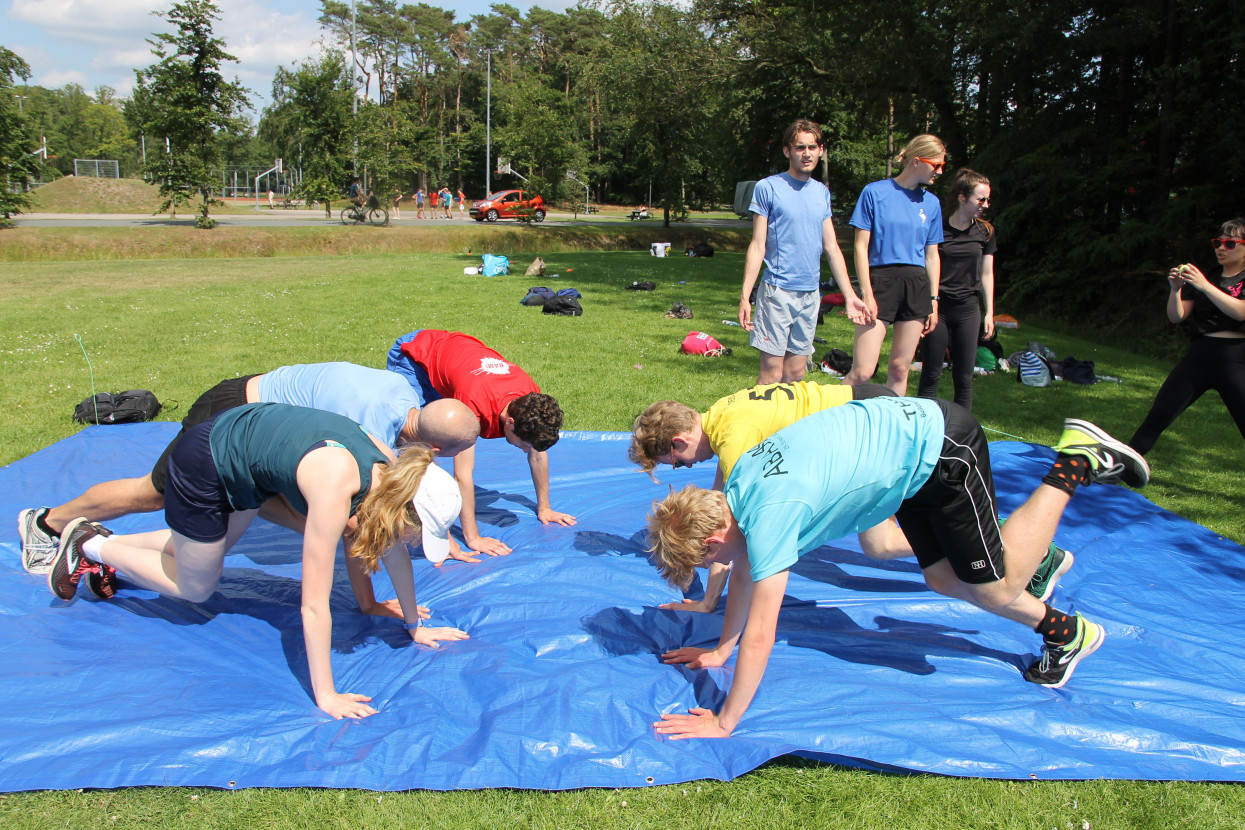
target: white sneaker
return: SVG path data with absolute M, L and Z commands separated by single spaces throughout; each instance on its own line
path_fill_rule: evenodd
M 47 534 L 38 526 L 37 519 L 40 515 L 45 515 L 51 508 L 44 507 L 37 509 L 27 509 L 20 511 L 18 519 L 18 530 L 21 543 L 21 553 L 22 565 L 27 572 L 34 574 L 47 574 L 59 546 L 59 538 Z

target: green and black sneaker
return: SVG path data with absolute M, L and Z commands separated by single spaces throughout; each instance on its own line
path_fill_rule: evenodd
M 1029 593 L 1043 602 L 1048 601 L 1061 577 L 1071 569 L 1075 558 L 1070 552 L 1060 548 L 1052 542 L 1047 554 L 1039 565 L 1027 588 Z

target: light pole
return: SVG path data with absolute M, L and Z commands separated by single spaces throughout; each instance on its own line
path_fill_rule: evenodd
M 486 75 L 486 180 L 485 198 L 491 197 L 491 49 L 486 51 L 487 64 Z
M 28 96 L 18 95 L 16 93 L 13 97 L 18 100 L 19 106 L 19 113 L 24 113 L 23 103 L 22 102 L 30 97 Z

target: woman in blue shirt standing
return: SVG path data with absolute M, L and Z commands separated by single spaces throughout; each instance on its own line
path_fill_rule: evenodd
M 946 147 L 938 137 L 924 133 L 911 139 L 896 160 L 901 170 L 895 177 L 868 184 L 862 192 L 850 222 L 855 229 L 854 257 L 861 294 L 870 314 L 870 321 L 856 326 L 853 365 L 844 382 L 854 386 L 868 382 L 875 373 L 888 326 L 894 328 L 886 385 L 898 395 L 906 395 L 908 373 L 920 336 L 937 324 L 940 272 L 939 245 L 943 240 L 942 213 L 938 198 L 924 190 L 945 167 Z

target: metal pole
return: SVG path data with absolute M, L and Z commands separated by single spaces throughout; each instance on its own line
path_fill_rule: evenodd
M 486 52 L 487 57 L 486 108 L 486 180 L 485 199 L 491 195 L 491 50 Z

